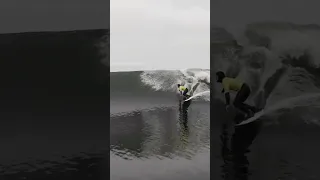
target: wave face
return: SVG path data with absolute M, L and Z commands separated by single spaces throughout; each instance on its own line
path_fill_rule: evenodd
M 185 70 L 165 70 L 147 71 L 125 72 L 110 72 L 110 90 L 111 110 L 111 114 L 115 115 L 118 113 L 136 110 L 146 108 L 164 106 L 171 106 L 177 103 L 176 90 L 177 92 L 177 84 L 185 81 L 189 78 L 193 78 L 195 83 L 197 79 L 207 80 L 206 81 L 210 82 L 210 70 L 194 69 L 189 69 Z M 194 93 L 195 94 L 203 92 L 210 90 L 210 88 L 207 84 L 201 83 L 196 89 Z M 197 101 L 210 101 L 210 95 L 211 94 L 207 93 L 194 99 Z M 131 108 L 134 107 L 137 109 L 130 109 L 124 108 L 127 106 Z M 134 102 L 135 106 L 131 106 L 129 102 Z
M 200 79 L 205 80 L 210 83 L 210 70 L 194 69 L 188 69 L 184 70 L 165 70 L 147 71 L 125 72 L 110 72 L 111 79 L 110 86 L 111 99 L 121 96 L 126 98 L 142 96 L 153 96 L 155 97 L 159 95 L 175 95 L 177 88 L 177 84 L 183 82 L 187 81 L 188 78 L 192 78 L 195 82 Z M 207 84 L 201 83 L 197 88 L 194 93 L 195 94 L 206 91 L 210 90 L 210 88 Z M 202 100 L 208 101 L 210 100 L 209 95 L 201 96 Z
M 93 179 L 108 179 L 108 174 L 97 170 L 109 163 L 108 157 L 104 154 L 109 148 L 109 132 L 105 129 L 109 126 L 108 115 L 109 100 L 107 92 L 109 91 L 109 67 L 101 63 L 106 57 L 99 45 L 105 41 L 103 37 L 108 36 L 109 30 L 82 30 L 80 31 L 56 32 L 38 32 L 7 34 L 0 34 L 0 75 L 1 81 L 0 96 L 1 138 L 2 146 L 0 158 L 0 179 L 67 179 Z
M 108 35 L 108 30 L 85 30 L 81 31 L 53 32 L 44 32 L 5 34 L 0 34 L 0 54 L 1 58 L 0 67 L 0 73 L 2 85 L 1 94 L 3 97 L 1 103 L 5 109 L 11 108 L 15 111 L 26 111 L 21 107 L 26 107 L 34 112 L 40 112 L 45 109 L 49 111 L 64 113 L 69 112 L 79 113 L 94 109 L 91 104 L 95 104 L 97 107 L 104 103 L 101 98 L 109 88 L 109 68 L 100 62 L 106 57 L 101 51 L 99 44 L 105 40 L 102 38 Z M 82 110 L 79 110 L 81 104 L 83 105 Z M 97 102 L 101 103 L 98 106 Z

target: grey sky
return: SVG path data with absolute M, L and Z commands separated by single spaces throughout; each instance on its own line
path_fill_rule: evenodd
M 111 16 L 110 23 L 111 35 L 110 42 L 111 46 L 110 53 L 110 57 L 111 71 L 128 70 L 155 69 L 170 69 L 193 68 L 210 68 L 210 0 L 160 0 L 111 0 Z
M 234 30 L 238 28 L 242 28 L 245 24 L 260 21 L 270 20 L 279 21 L 289 22 L 301 24 L 306 24 L 311 23 L 320 24 L 320 13 L 319 9 L 320 1 L 318 0 L 244 0 L 240 1 L 220 0 L 213 0 L 211 7 L 214 9 L 211 9 L 211 22 L 215 25 L 223 27 Z
M 23 0 L 0 0 L 0 20 L 1 24 L 0 33 L 35 31 L 69 30 L 80 29 L 99 29 L 108 27 L 109 15 L 108 9 L 109 9 L 109 0 L 29 0 L 25 1 Z

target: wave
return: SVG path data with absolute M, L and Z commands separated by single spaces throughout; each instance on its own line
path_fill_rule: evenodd
M 297 96 L 301 96 L 312 93 L 319 93 L 320 59 L 320 47 L 318 44 L 320 41 L 320 26 L 316 25 L 299 25 L 291 23 L 281 22 L 261 22 L 257 23 L 248 24 L 243 31 L 231 33 L 224 29 L 216 28 L 216 31 L 220 31 L 220 36 L 219 41 L 211 41 L 212 47 L 219 47 L 217 50 L 213 51 L 211 63 L 214 71 L 223 70 L 229 76 L 242 79 L 250 85 L 253 93 L 249 98 L 249 103 L 253 104 L 260 107 L 265 107 L 283 100 L 284 101 Z M 213 84 L 212 94 L 216 98 L 222 99 L 220 93 L 221 89 L 220 85 Z M 223 42 L 222 37 L 226 37 Z M 288 103 L 287 107 L 292 107 Z M 215 95 L 219 93 L 219 96 Z
M 210 91 L 210 86 L 207 84 L 210 84 L 210 70 L 202 69 L 183 69 L 185 70 L 167 71 L 144 71 L 141 75 L 141 80 L 144 84 L 149 86 L 156 91 L 176 92 L 178 83 L 185 82 L 189 79 L 192 78 L 193 82 L 194 86 L 200 80 L 207 82 L 208 83 L 202 83 L 198 86 L 194 92 L 194 94 L 196 94 L 201 93 L 206 91 Z M 209 101 L 210 101 L 210 94 L 206 93 L 198 97 L 204 100 Z
M 187 80 L 188 78 L 192 78 L 195 84 L 199 80 L 205 81 L 207 83 L 201 83 L 196 89 L 194 93 L 195 94 L 211 90 L 208 84 L 210 83 L 210 70 L 200 69 L 186 69 L 184 70 L 163 70 L 147 71 L 113 72 L 110 73 L 110 87 L 111 99 L 120 96 L 124 97 L 130 95 L 130 97 L 149 97 L 151 96 L 156 97 L 160 97 L 168 96 L 169 93 L 174 96 L 177 89 L 177 84 Z M 206 101 L 210 101 L 210 96 L 208 93 L 198 97 L 201 99 Z

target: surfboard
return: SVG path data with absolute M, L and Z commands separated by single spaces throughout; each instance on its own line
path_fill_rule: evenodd
M 256 120 L 262 116 L 263 116 L 265 112 L 263 108 L 262 110 L 256 113 L 255 114 L 255 115 L 246 120 L 245 120 L 235 126 L 237 126 L 244 125 L 252 122 Z
M 202 95 L 208 93 L 210 93 L 210 91 L 203 91 L 205 92 L 201 92 L 196 94 L 185 100 L 185 102 L 190 100 L 194 98 Z

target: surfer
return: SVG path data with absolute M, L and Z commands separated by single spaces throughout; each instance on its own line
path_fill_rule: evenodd
M 194 79 L 191 77 L 190 77 L 188 78 L 186 83 L 182 82 L 183 83 L 176 85 L 178 86 L 178 90 L 179 94 L 183 96 L 185 100 L 191 97 L 199 85 L 201 83 L 197 82 L 194 85 Z
M 193 79 L 190 77 L 189 77 L 186 82 L 187 83 L 182 82 L 181 84 L 178 84 L 178 92 L 181 93 L 179 94 L 183 96 L 183 100 L 185 100 L 192 96 L 193 90 L 192 86 L 193 84 Z
M 218 83 L 222 83 L 223 87 L 222 91 L 225 95 L 226 103 L 226 109 L 228 112 L 230 105 L 230 91 L 234 91 L 238 93 L 237 94 L 234 100 L 233 105 L 238 109 L 246 113 L 248 117 L 252 117 L 257 110 L 254 106 L 249 105 L 245 103 L 251 92 L 249 85 L 234 78 L 226 77 L 224 72 L 220 71 L 219 70 L 216 74 L 216 79 Z
M 185 86 L 182 82 L 181 84 L 176 85 L 178 86 L 178 92 L 181 93 L 179 94 L 183 96 L 183 100 L 185 100 L 189 98 L 190 96 L 191 98 L 191 93 L 190 95 L 191 91 L 190 92 L 191 88 L 191 84 L 189 83 L 188 82 Z

